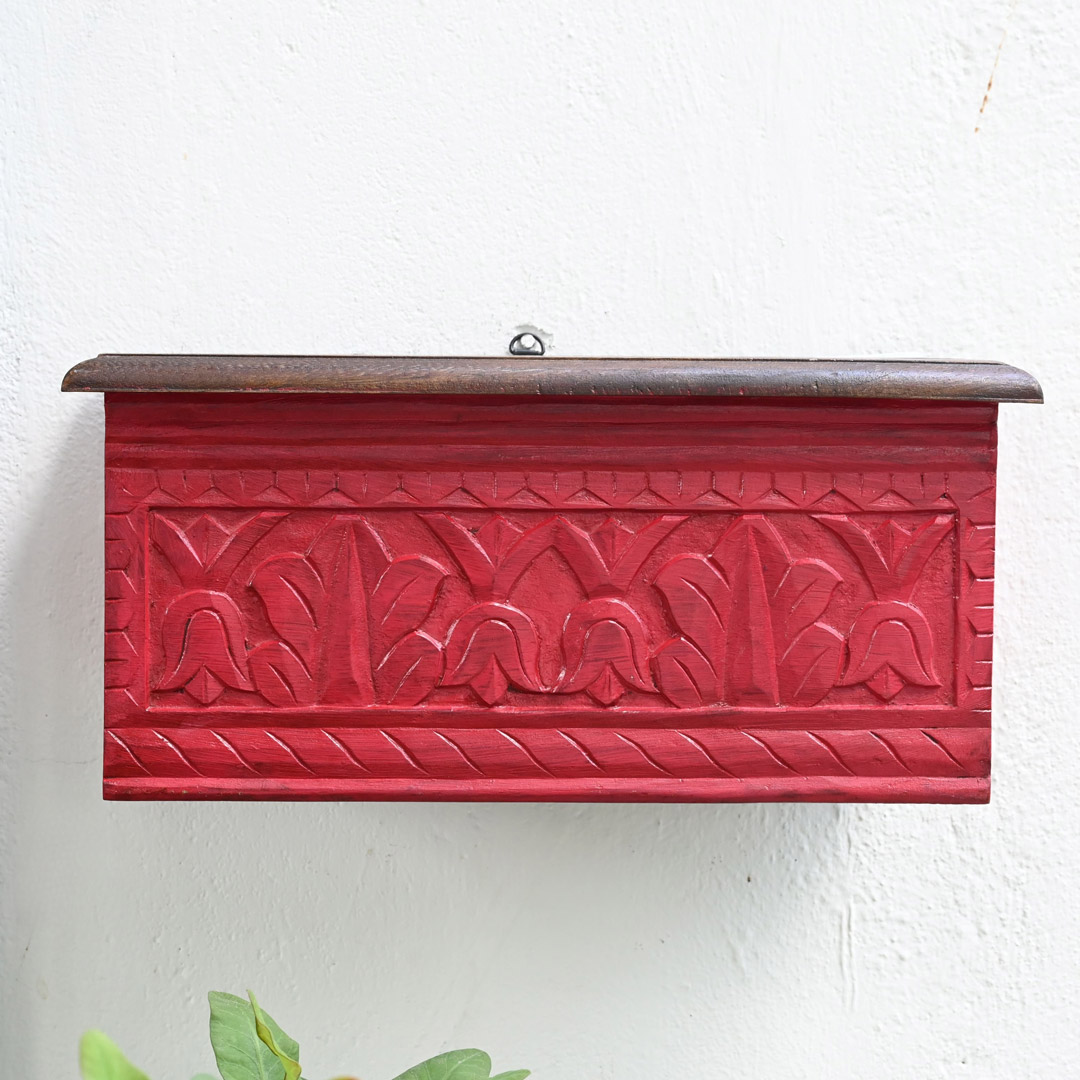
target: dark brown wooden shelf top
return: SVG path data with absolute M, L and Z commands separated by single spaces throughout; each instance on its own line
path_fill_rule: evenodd
M 110 392 L 213 392 L 486 394 L 601 396 L 716 396 L 907 399 L 1001 402 L 1042 402 L 1040 384 L 1030 374 L 1006 364 L 949 360 L 614 358 L 558 358 L 550 356 L 457 357 L 276 356 L 104 354 L 74 366 L 63 379 L 63 391 Z

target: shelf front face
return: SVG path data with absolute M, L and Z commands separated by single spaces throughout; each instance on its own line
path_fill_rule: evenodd
M 767 401 L 114 393 L 107 395 L 105 793 L 111 798 L 425 799 L 695 801 L 841 800 L 982 802 L 988 797 L 996 405 L 969 403 Z

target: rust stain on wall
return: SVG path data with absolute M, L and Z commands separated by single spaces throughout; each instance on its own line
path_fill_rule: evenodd
M 1012 0 L 1006 18 L 1001 38 L 995 54 L 995 57 L 979 112 L 980 121 L 986 109 L 1003 48 L 1007 36 L 1009 24 L 1016 6 L 1017 0 Z M 981 126 L 977 123 L 975 127 L 975 133 L 979 133 Z

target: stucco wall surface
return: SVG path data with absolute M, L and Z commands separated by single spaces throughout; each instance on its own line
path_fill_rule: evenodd
M 482 1045 L 504 1066 L 532 1065 L 538 1080 L 708 1077 L 855 1080 L 1080 1077 L 1080 891 L 1077 691 L 1080 212 L 1080 6 L 1068 0 L 556 1 L 434 0 L 8 0 L 0 9 L 0 364 L 0 527 L 3 699 L 0 733 L 0 1049 L 7 1077 L 73 1077 L 75 1039 L 89 1025 L 106 1027 L 156 1079 L 210 1068 L 204 991 L 252 987 L 300 1042 L 312 1080 L 346 1071 L 378 1080 L 443 1047 Z M 989 807 L 104 804 L 100 799 L 102 502 L 100 398 L 58 395 L 63 370 L 97 351 L 498 353 L 520 323 L 543 327 L 559 355 L 952 355 L 1016 361 L 1042 377 L 1049 405 L 1002 410 L 994 797 Z

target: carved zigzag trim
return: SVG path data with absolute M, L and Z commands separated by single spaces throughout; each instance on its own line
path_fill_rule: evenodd
M 570 470 L 430 471 L 221 469 L 223 470 L 107 468 L 109 512 L 117 513 L 148 505 L 276 507 L 290 506 L 363 507 L 390 506 L 585 509 L 590 507 L 649 508 L 663 507 L 762 510 L 800 509 L 828 513 L 958 509 L 979 522 L 993 520 L 994 478 L 985 472 L 789 471 L 657 470 Z

